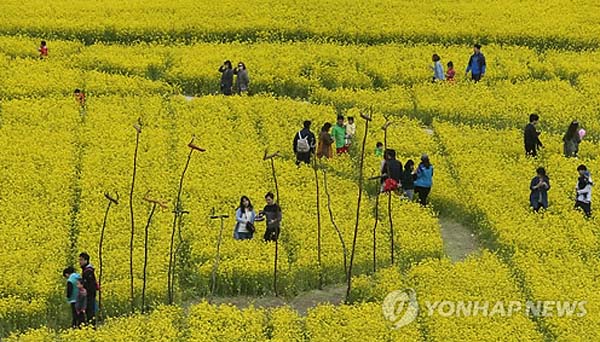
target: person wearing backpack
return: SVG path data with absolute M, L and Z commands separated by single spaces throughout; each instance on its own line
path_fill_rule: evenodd
M 311 156 L 315 152 L 316 140 L 315 135 L 310 131 L 311 121 L 306 120 L 308 121 L 304 121 L 302 130 L 296 133 L 293 140 L 293 146 L 294 152 L 296 156 L 296 165 L 300 165 L 301 162 L 305 162 L 304 163 L 309 165 Z

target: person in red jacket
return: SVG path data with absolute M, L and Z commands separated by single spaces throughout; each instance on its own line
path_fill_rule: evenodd
M 38 49 L 38 50 L 40 54 L 40 58 L 43 59 L 47 57 L 48 57 L 48 48 L 46 42 L 47 41 L 42 40 L 39 48 Z

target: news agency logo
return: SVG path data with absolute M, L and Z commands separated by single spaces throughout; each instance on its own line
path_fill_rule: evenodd
M 404 290 L 397 290 L 390 293 L 384 299 L 382 306 L 383 314 L 386 319 L 392 323 L 394 330 L 409 324 L 415 320 L 418 315 L 419 307 L 414 289 L 409 288 Z
M 441 301 L 424 301 L 422 315 L 446 317 L 510 317 L 515 314 L 519 314 L 531 317 L 584 317 L 587 313 L 587 301 L 558 301 L 554 300 L 534 301 L 457 301 L 443 300 Z M 389 293 L 385 298 L 382 305 L 383 316 L 392 323 L 394 330 L 414 322 L 419 314 L 419 306 L 415 289 L 409 288 L 404 290 L 397 290 Z

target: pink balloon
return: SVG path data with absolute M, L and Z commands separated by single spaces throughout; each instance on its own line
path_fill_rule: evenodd
M 586 131 L 584 129 L 580 129 L 578 132 L 580 139 L 584 139 L 582 138 L 586 135 Z

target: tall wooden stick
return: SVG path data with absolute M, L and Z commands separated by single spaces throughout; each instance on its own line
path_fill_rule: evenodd
M 213 209 L 213 215 L 210 216 L 211 219 L 220 219 L 220 229 L 218 238 L 217 243 L 217 248 L 215 260 L 213 267 L 212 273 L 211 296 L 214 296 L 216 288 L 216 273 L 218 268 L 220 257 L 220 248 L 222 240 L 222 236 L 224 228 L 224 220 L 230 216 L 225 214 L 218 215 L 214 215 L 214 207 Z
M 394 265 L 395 257 L 394 259 L 395 251 L 394 229 L 393 224 L 393 216 L 391 211 L 392 207 L 391 199 L 392 200 L 391 194 L 391 190 L 388 194 L 388 218 L 390 225 L 390 255 L 391 265 Z M 384 132 L 384 153 L 387 153 L 387 137 L 388 129 L 392 122 L 390 121 L 388 116 L 385 116 L 386 121 L 382 129 Z M 389 176 L 390 174 L 389 164 L 386 171 Z
M 364 182 L 363 177 L 363 172 L 365 149 L 369 125 L 369 122 L 372 120 L 371 117 L 361 113 L 361 118 L 365 119 L 365 131 L 363 139 L 363 143 L 361 151 L 361 155 L 359 167 L 359 190 L 357 202 L 357 206 L 356 219 L 354 231 L 352 249 L 348 271 L 347 281 L 346 300 L 347 304 L 349 302 L 351 289 L 352 271 L 355 253 L 358 231 L 360 215 L 360 207 L 362 196 Z
M 98 253 L 99 257 L 99 268 L 98 287 L 102 290 L 103 264 L 103 245 L 105 230 L 107 223 L 108 215 L 112 204 L 118 205 L 118 201 L 119 197 L 118 193 L 116 193 L 116 198 L 114 198 L 107 193 L 103 194 L 108 201 L 108 202 L 104 217 L 99 244 L 99 249 Z M 102 309 L 102 291 L 98 291 L 98 313 L 101 318 Z
M 145 227 L 144 250 L 143 276 L 142 295 L 141 313 L 143 314 L 145 311 L 145 297 L 147 277 L 147 273 L 148 251 L 148 242 L 149 228 L 151 224 L 152 218 L 155 212 L 157 206 L 157 202 L 152 205 L 152 209 L 148 218 L 147 223 Z
M 313 158 L 313 169 L 315 178 L 316 194 L 316 200 L 317 222 L 317 253 L 318 275 L 318 288 L 322 290 L 323 284 L 322 264 L 321 255 L 321 224 L 320 201 L 320 197 L 319 180 L 317 170 L 317 163 L 316 158 Z
M 329 191 L 328 192 L 327 174 L 326 170 L 323 170 L 324 186 L 325 191 L 327 198 L 327 204 L 330 220 L 339 238 L 342 249 L 343 254 L 343 258 L 344 274 L 347 279 L 348 274 L 347 259 L 348 254 L 346 245 L 341 231 L 335 222 L 333 212 L 331 206 L 331 199 Z
M 134 237 L 135 225 L 133 205 L 133 196 L 137 171 L 137 160 L 139 145 L 139 138 L 142 131 L 142 127 L 141 118 L 138 118 L 138 122 L 134 126 L 136 133 L 136 143 L 134 155 L 132 180 L 130 193 L 129 198 L 129 202 L 131 225 L 130 250 L 129 262 L 130 280 L 130 289 L 131 311 L 133 313 L 135 312 L 134 299 L 134 285 L 133 262 L 133 257 Z
M 144 197 L 144 200 L 152 204 L 152 209 L 147 221 L 145 228 L 144 247 L 144 253 L 143 276 L 142 299 L 142 305 L 141 309 L 142 315 L 145 311 L 145 294 L 147 278 L 147 273 L 148 247 L 148 241 L 149 229 L 154 214 L 157 206 L 160 206 L 163 210 L 167 208 L 166 204 L 159 200 L 148 198 L 149 193 L 148 191 Z
M 375 221 L 373 229 L 373 273 L 376 273 L 376 266 L 377 262 L 376 255 L 376 230 L 378 225 L 379 217 L 379 189 L 376 197 L 375 212 Z
M 268 155 L 266 149 L 262 160 L 270 160 L 274 185 L 276 190 L 276 194 L 277 198 L 276 203 L 280 205 L 280 198 L 279 191 L 274 162 L 274 159 L 279 156 L 279 151 L 272 154 Z M 273 281 L 273 285 L 274 293 L 276 297 L 278 296 L 277 281 L 277 274 L 278 248 L 278 244 L 279 236 L 275 241 L 274 262 Z
M 180 178 L 178 192 L 174 212 L 174 217 L 172 227 L 170 245 L 169 254 L 168 277 L 167 292 L 168 290 L 168 303 L 173 304 L 174 290 L 174 254 L 173 254 L 175 234 L 177 230 L 178 223 L 184 211 L 183 211 L 181 203 L 181 197 L 185 175 L 189 167 L 192 155 L 194 151 L 205 152 L 206 150 L 197 146 L 194 143 L 195 137 L 194 135 L 188 145 L 190 151 L 188 155 L 184 169 Z

